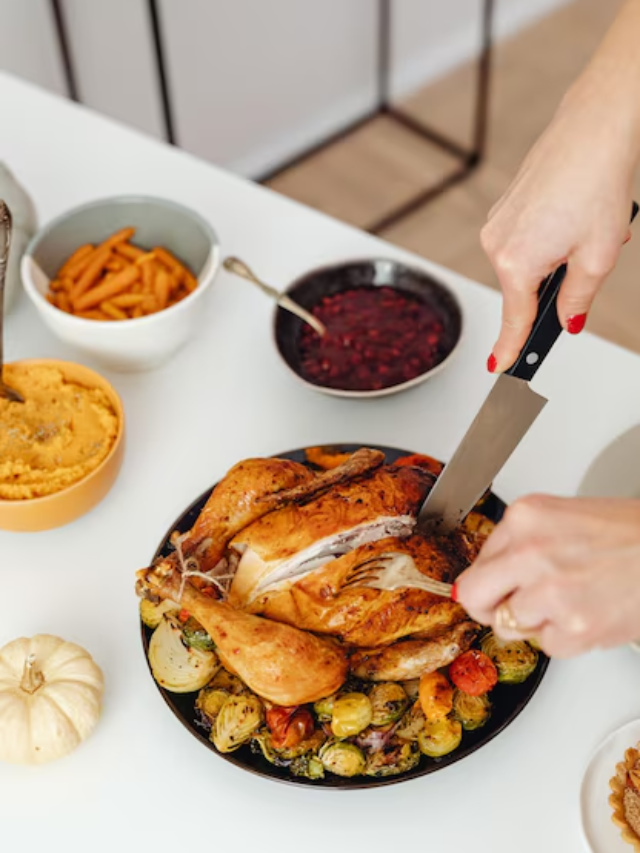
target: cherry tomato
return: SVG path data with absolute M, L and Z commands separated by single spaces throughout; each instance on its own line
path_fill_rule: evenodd
M 274 749 L 293 748 L 310 736 L 314 730 L 314 722 L 311 713 L 307 710 L 299 706 L 287 707 L 276 706 L 266 711 L 266 721 L 271 734 L 271 741 Z
M 490 691 L 496 684 L 498 680 L 497 670 L 491 659 L 484 653 L 476 649 L 472 649 L 460 655 L 449 667 L 449 676 L 457 688 L 466 693 L 473 696 L 480 696 Z

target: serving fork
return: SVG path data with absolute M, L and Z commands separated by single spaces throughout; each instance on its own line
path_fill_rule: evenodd
M 0 398 L 5 398 L 12 402 L 25 403 L 23 396 L 3 381 L 3 336 L 4 314 L 4 293 L 6 272 L 11 241 L 12 223 L 11 215 L 8 207 L 4 201 L 0 200 Z
M 350 570 L 341 586 L 341 590 L 365 587 L 391 591 L 403 588 L 412 588 L 421 589 L 442 597 L 451 599 L 452 589 L 452 584 L 442 582 L 428 577 L 418 570 L 410 558 L 404 559 L 396 554 L 383 554 L 355 566 Z

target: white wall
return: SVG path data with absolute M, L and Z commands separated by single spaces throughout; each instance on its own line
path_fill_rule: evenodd
M 253 178 L 272 168 L 368 111 L 375 102 L 375 67 L 377 36 L 377 0 L 157 0 L 166 52 L 177 142 L 191 152 Z M 163 135 L 161 104 L 147 0 L 63 0 L 81 98 L 89 106 L 155 135 Z M 392 91 L 395 97 L 405 95 L 473 56 L 479 46 L 481 0 L 393 0 Z M 48 0 L 0 0 L 0 66 L 63 93 L 64 83 Z M 569 0 L 496 0 L 498 37 L 509 34 Z
M 66 94 L 66 85 L 49 0 L 0 0 L 0 67 L 5 70 L 59 94 Z

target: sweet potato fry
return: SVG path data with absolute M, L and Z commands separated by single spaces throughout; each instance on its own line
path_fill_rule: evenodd
M 173 273 L 178 282 L 182 282 L 187 271 L 182 263 L 169 251 L 161 247 L 154 247 L 152 251 L 154 252 L 155 256 L 167 269 Z
M 123 309 L 135 307 L 141 304 L 144 298 L 143 294 L 124 293 L 114 297 L 110 300 L 111 304 L 119 308 Z
M 198 282 L 194 275 L 190 271 L 186 270 L 186 273 L 183 280 L 183 283 L 189 293 L 193 292 L 198 286 Z
M 145 295 L 144 299 L 141 305 L 142 310 L 145 315 L 150 314 L 156 313 L 158 309 L 156 299 L 154 295 L 148 294 L 150 295 Z
M 160 310 L 166 308 L 169 298 L 171 287 L 171 275 L 165 268 L 158 271 L 155 280 L 155 293 L 158 306 Z
M 109 300 L 113 297 L 124 292 L 140 277 L 140 268 L 134 265 L 131 265 L 117 274 L 109 281 L 101 283 L 77 298 L 72 293 L 72 302 L 76 311 L 81 311 L 96 307 L 102 303 Z
M 112 253 L 111 247 L 107 246 L 103 246 L 96 250 L 91 256 L 90 262 L 84 271 L 80 276 L 71 292 L 71 298 L 74 303 L 88 290 L 96 283 L 107 261 Z
M 61 290 L 57 295 L 57 306 L 62 310 L 67 313 L 73 313 L 72 305 L 69 297 L 67 293 Z
M 55 293 L 64 289 L 64 285 L 62 281 L 58 279 L 55 279 L 49 282 L 49 288 L 50 292 Z
M 144 316 L 144 313 L 141 305 L 139 305 L 134 308 L 133 309 L 131 315 L 134 319 Z
M 88 258 L 94 252 L 94 246 L 91 244 L 84 244 L 77 249 L 65 262 L 60 268 L 58 272 L 58 278 L 61 279 L 68 276 L 73 278 L 80 273 L 82 267 L 81 262 Z
M 144 264 L 150 261 L 155 259 L 155 253 L 152 251 L 141 255 L 136 259 L 135 264 Z
M 142 265 L 142 288 L 144 293 L 154 293 L 155 291 L 156 264 L 154 263 L 146 263 Z
M 115 247 L 115 251 L 129 261 L 135 261 L 146 254 L 145 251 L 128 243 L 118 243 Z
M 116 306 L 110 301 L 105 301 L 100 304 L 100 310 L 104 312 L 107 315 L 115 320 L 126 320 L 127 316 L 126 312 Z
M 98 320 L 103 321 L 113 319 L 102 311 L 98 309 L 93 309 L 82 312 L 79 312 L 75 315 L 87 319 Z

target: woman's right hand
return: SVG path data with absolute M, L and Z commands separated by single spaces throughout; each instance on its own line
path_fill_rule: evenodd
M 481 235 L 482 244 L 496 271 L 503 294 L 502 329 L 487 366 L 493 372 L 502 372 L 512 365 L 528 337 L 537 309 L 537 293 L 542 281 L 564 262 L 569 266 L 558 299 L 558 314 L 564 328 L 574 334 L 581 331 L 596 293 L 615 264 L 622 245 L 627 239 L 632 201 L 631 185 L 638 153 L 635 134 L 626 115 L 610 112 L 599 95 L 597 84 L 588 78 L 578 82 L 565 98 L 551 123 L 529 153 L 509 189 L 491 211 Z

